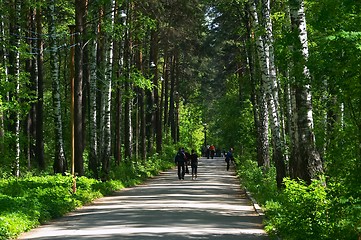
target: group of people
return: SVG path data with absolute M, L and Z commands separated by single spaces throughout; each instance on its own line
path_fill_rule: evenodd
M 197 179 L 198 161 L 198 156 L 195 150 L 191 150 L 191 154 L 190 154 L 183 149 L 185 148 L 179 148 L 179 149 L 175 157 L 175 162 L 178 168 L 177 171 L 178 176 L 179 180 L 184 180 L 185 173 L 189 173 L 188 167 L 189 163 L 191 167 L 192 180 L 193 180 Z M 229 171 L 230 165 L 230 163 L 234 160 L 233 155 L 233 148 L 229 148 L 231 149 L 225 154 L 225 161 L 227 164 L 227 171 Z
M 191 167 L 192 179 L 193 180 L 197 179 L 198 156 L 195 150 L 191 150 L 191 154 L 185 152 L 184 148 L 180 148 L 175 158 L 175 162 L 178 167 L 178 176 L 179 180 L 184 180 L 185 173 L 188 172 L 188 165 L 190 162 Z

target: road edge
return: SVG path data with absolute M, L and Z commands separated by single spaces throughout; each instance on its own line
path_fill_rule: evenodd
M 251 193 L 251 192 L 248 191 L 246 187 L 244 187 L 245 192 L 248 198 L 252 201 L 253 207 L 259 216 L 265 216 L 265 215 L 263 210 L 254 198 Z

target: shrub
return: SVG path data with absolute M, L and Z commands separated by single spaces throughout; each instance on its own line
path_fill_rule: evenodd
M 241 180 L 243 185 L 250 191 L 261 205 L 265 204 L 267 200 L 270 200 L 276 198 L 278 193 L 275 177 L 276 175 L 275 168 L 271 167 L 268 171 L 264 171 L 262 168 L 258 167 L 257 162 L 250 160 L 245 160 L 239 165 L 237 173 Z
M 277 202 L 275 201 L 269 201 L 266 205 L 266 213 L 268 217 L 266 230 L 270 233 L 277 235 L 284 239 L 294 240 L 303 239 L 305 240 L 310 239 L 328 239 L 329 223 L 329 219 L 328 212 L 330 208 L 330 200 L 327 199 L 326 187 L 319 181 L 313 181 L 308 187 L 304 182 L 287 179 L 284 179 L 285 188 L 280 195 Z

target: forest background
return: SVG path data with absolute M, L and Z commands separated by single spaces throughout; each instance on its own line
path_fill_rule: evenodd
M 287 239 L 361 239 L 361 190 L 360 183 L 361 161 L 361 79 L 360 73 L 361 15 L 361 3 L 349 0 L 282 0 L 278 1 L 260 0 L 190 0 L 186 1 L 146 0 L 96 0 L 56 1 L 0 0 L 0 165 L 1 186 L 0 193 L 0 237 L 7 239 L 93 199 L 125 185 L 130 185 L 171 166 L 176 149 L 181 146 L 201 152 L 207 144 L 213 144 L 219 149 L 235 148 L 238 172 L 243 184 L 254 193 L 266 211 L 266 228 L 271 235 Z M 72 177 L 77 174 L 77 192 L 74 187 Z

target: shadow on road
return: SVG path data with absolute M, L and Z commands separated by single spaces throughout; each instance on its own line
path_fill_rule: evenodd
M 166 172 L 142 185 L 120 191 L 111 196 L 99 199 L 92 204 L 84 207 L 66 216 L 23 235 L 18 239 L 35 239 L 39 240 L 52 239 L 79 239 L 125 239 L 149 240 L 160 239 L 172 240 L 179 239 L 220 239 L 224 240 L 237 239 L 268 239 L 263 229 L 261 217 L 256 214 L 252 205 L 241 190 L 237 179 L 232 171 L 225 171 L 224 160 L 220 158 L 210 159 L 200 159 L 198 180 L 191 180 L 191 175 L 186 175 L 186 180 L 178 180 L 175 169 Z

